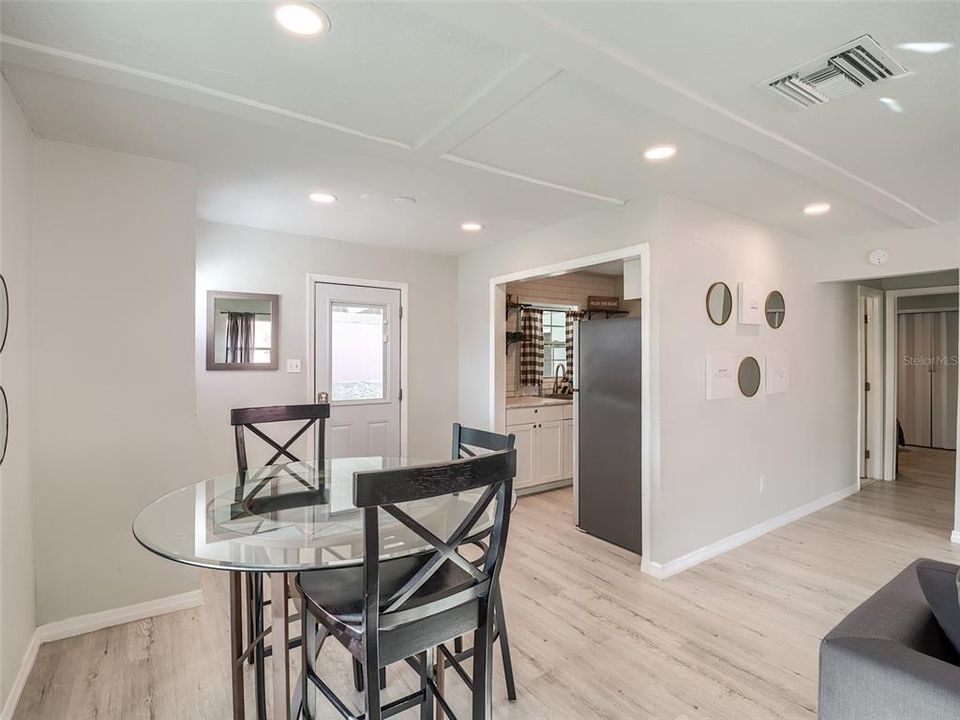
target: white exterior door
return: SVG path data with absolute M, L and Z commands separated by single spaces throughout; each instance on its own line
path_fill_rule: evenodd
M 400 290 L 396 289 L 318 282 L 315 287 L 316 308 L 315 387 L 317 393 L 328 393 L 332 411 L 326 425 L 326 455 L 331 458 L 357 456 L 400 456 L 401 349 Z

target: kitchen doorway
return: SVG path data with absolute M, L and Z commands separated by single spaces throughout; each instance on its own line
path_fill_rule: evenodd
M 571 464 L 573 491 L 565 490 L 567 498 L 572 496 L 574 522 L 582 529 L 602 538 L 602 534 L 591 532 L 579 522 L 581 494 L 579 400 L 577 392 L 565 404 L 560 390 L 565 384 L 576 387 L 577 365 L 574 360 L 572 374 L 566 371 L 572 359 L 554 336 L 554 324 L 558 335 L 561 323 L 551 321 L 549 330 L 544 323 L 544 315 L 580 313 L 591 316 L 589 322 L 614 323 L 631 313 L 627 306 L 635 304 L 639 359 L 636 363 L 639 389 L 635 443 L 639 450 L 636 466 L 629 472 L 635 479 L 640 505 L 636 510 L 635 524 L 640 530 L 631 551 L 641 553 L 641 569 L 646 571 L 650 554 L 651 421 L 650 392 L 649 290 L 650 286 L 649 245 L 643 244 L 492 278 L 490 282 L 491 324 L 490 426 L 498 432 L 512 432 L 518 437 L 518 485 L 523 493 L 554 489 L 555 482 L 570 485 L 570 479 L 563 477 L 566 462 Z M 629 292 L 621 292 L 619 306 L 602 309 L 587 307 L 586 275 L 604 275 L 615 275 L 618 285 L 629 285 Z M 542 355 L 527 356 L 527 371 L 533 365 L 544 367 L 539 378 L 521 378 L 520 336 L 534 332 L 543 332 Z M 576 287 L 572 291 L 547 293 L 565 284 Z M 522 327 L 521 313 L 533 319 L 528 328 Z M 644 313 L 639 313 L 639 302 L 644 302 Z M 630 304 L 623 298 L 637 298 Z M 546 371 L 549 362 L 553 377 Z
M 319 400 L 325 397 L 331 404 L 331 416 L 326 425 L 326 451 L 329 458 L 373 455 L 398 456 L 406 453 L 405 352 L 405 319 L 403 315 L 406 287 L 401 284 L 310 276 L 308 280 L 311 287 L 311 397 Z

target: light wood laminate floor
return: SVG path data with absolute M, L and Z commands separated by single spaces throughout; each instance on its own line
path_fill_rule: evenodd
M 953 452 L 911 450 L 901 454 L 901 475 L 897 483 L 873 483 L 852 497 L 663 582 L 641 575 L 635 558 L 572 527 L 572 493 L 567 489 L 521 498 L 514 515 L 503 583 L 518 686 L 518 701 L 509 704 L 497 664 L 494 717 L 557 720 L 593 718 L 721 719 L 816 718 L 818 641 L 837 621 L 910 562 L 921 555 L 960 563 L 960 549 L 948 541 L 953 522 Z M 205 607 L 139 621 L 42 646 L 14 719 L 223 720 L 229 717 L 225 578 L 214 572 L 202 573 Z M 353 698 L 347 654 L 332 641 L 323 649 L 324 673 L 344 698 Z M 414 679 L 408 668 L 391 670 L 388 698 L 406 691 Z M 452 671 L 447 681 L 456 711 L 468 718 L 465 692 Z M 339 717 L 321 698 L 322 717 Z

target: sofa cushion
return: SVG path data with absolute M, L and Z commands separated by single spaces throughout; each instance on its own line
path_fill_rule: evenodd
M 923 559 L 916 564 L 917 577 L 926 600 L 938 624 L 956 651 L 960 654 L 960 594 L 958 594 L 958 573 L 957 566 L 928 559 Z

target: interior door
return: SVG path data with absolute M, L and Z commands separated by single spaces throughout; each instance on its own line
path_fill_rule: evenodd
M 931 386 L 931 444 L 935 447 L 956 450 L 957 428 L 958 368 L 956 357 L 958 344 L 958 311 L 946 311 L 934 314 L 934 329 L 933 334 Z
M 326 452 L 328 457 L 372 456 L 377 455 L 400 456 L 401 416 L 401 373 L 400 290 L 396 289 L 318 282 L 315 286 L 316 317 L 315 378 L 316 393 L 328 393 L 332 411 L 326 425 Z
M 931 358 L 933 327 L 933 313 L 900 313 L 897 318 L 898 375 L 897 380 L 897 417 L 901 424 L 907 445 L 931 447 L 931 389 L 932 371 Z

